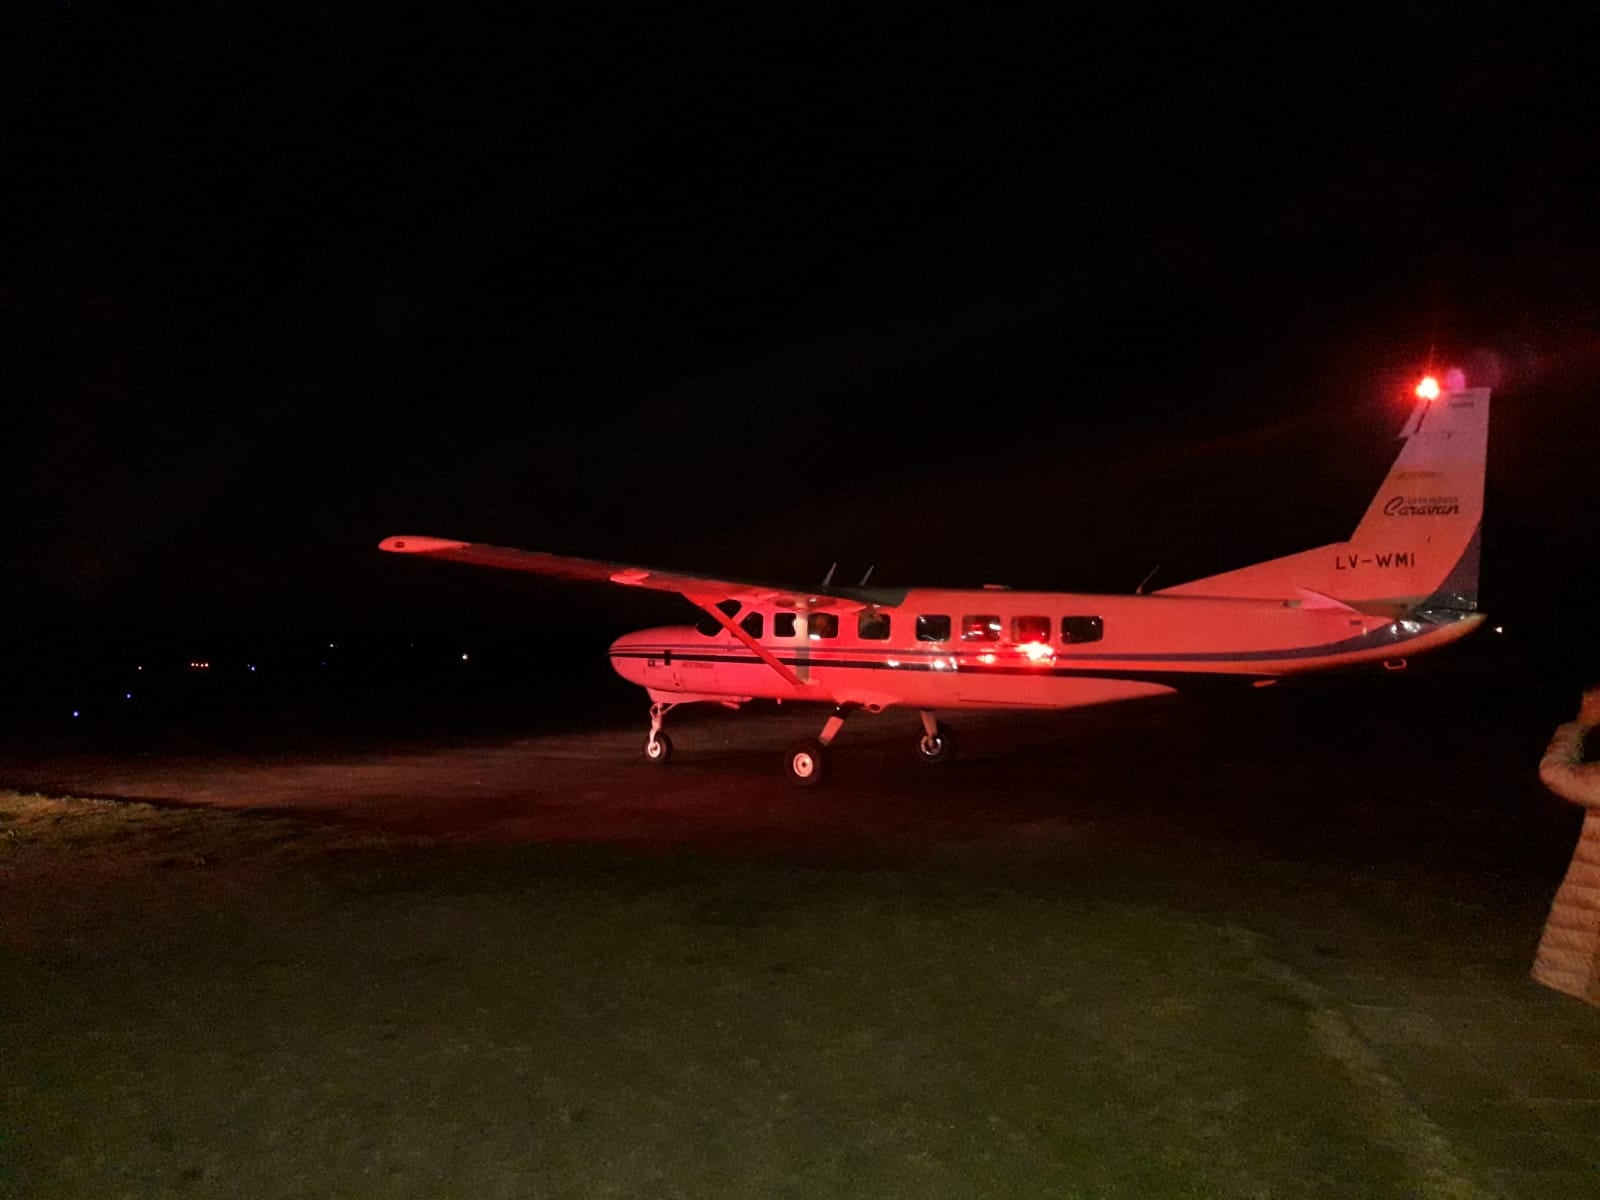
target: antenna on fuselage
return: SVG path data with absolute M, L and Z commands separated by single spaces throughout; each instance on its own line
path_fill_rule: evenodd
M 869 566 L 859 582 L 857 586 L 862 587 L 866 586 L 875 568 L 875 564 Z
M 837 568 L 837 562 L 834 562 L 830 567 L 820 585 L 825 588 L 831 585 Z
M 1144 578 L 1135 590 L 1135 595 L 1142 595 L 1146 587 L 1160 569 L 1160 565 L 1158 562 Z

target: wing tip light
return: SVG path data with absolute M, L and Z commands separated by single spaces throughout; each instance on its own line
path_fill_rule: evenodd
M 387 552 L 417 554 L 435 553 L 466 547 L 468 543 L 456 540 L 428 537 L 402 535 L 389 537 L 380 542 L 379 549 Z
M 1414 396 L 1420 400 L 1431 401 L 1437 399 L 1444 394 L 1451 394 L 1466 390 L 1467 383 L 1464 372 L 1458 368 L 1453 367 L 1444 373 L 1443 379 L 1431 372 L 1424 375 L 1414 388 Z

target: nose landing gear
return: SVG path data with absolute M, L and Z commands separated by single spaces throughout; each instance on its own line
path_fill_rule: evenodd
M 654 765 L 664 765 L 670 761 L 672 753 L 672 741 L 662 729 L 665 716 L 676 704 L 655 701 L 650 708 L 651 726 L 643 751 L 646 761 Z

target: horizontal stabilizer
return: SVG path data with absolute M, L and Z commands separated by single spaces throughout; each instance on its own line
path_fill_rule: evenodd
M 1341 611 L 1353 613 L 1359 612 L 1352 606 L 1329 595 L 1304 588 L 1295 588 L 1296 592 L 1301 601 L 1300 606 L 1303 611 Z

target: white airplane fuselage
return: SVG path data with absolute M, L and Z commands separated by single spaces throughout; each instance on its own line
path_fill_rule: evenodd
M 1140 595 L 1109 595 L 978 589 L 840 587 L 828 581 L 814 588 L 748 581 L 430 537 L 395 536 L 380 543 L 387 552 L 677 593 L 707 614 L 701 623 L 643 630 L 617 638 L 609 659 L 621 677 L 646 689 L 653 704 L 644 757 L 661 765 L 673 754 L 662 720 L 679 703 L 762 700 L 821 702 L 835 708 L 818 736 L 793 745 L 783 761 L 791 783 L 814 786 L 827 775 L 828 749 L 852 710 L 920 709 L 923 729 L 917 752 L 928 764 L 948 761 L 954 753 L 953 733 L 939 724 L 938 711 L 955 709 L 1060 709 L 1163 694 L 1205 678 L 1245 682 L 1350 665 L 1398 661 L 1457 640 L 1481 624 L 1478 585 L 1490 391 L 1469 387 L 1456 373 L 1443 389 L 1430 379 L 1400 434 L 1403 446 L 1350 538 Z
M 628 633 L 611 644 L 610 661 L 618 674 L 662 700 L 697 698 L 815 701 L 868 708 L 1062 708 L 1168 693 L 1200 674 L 1268 678 L 1342 664 L 1394 660 L 1462 638 L 1484 620 L 1480 613 L 1453 614 L 1438 624 L 1342 609 L 1309 609 L 1301 602 L 1156 595 L 1112 595 L 956 589 L 912 589 L 892 612 L 839 614 L 833 636 L 806 631 L 807 614 L 793 614 L 794 633 L 775 637 L 772 626 L 785 610 L 750 608 L 736 614 L 740 622 L 759 612 L 762 635 L 754 639 L 793 674 L 785 679 L 749 645 L 721 626 L 711 633 L 687 624 Z M 948 638 L 919 637 L 919 617 L 948 620 Z M 1099 633 L 1093 641 L 1065 641 L 1063 624 L 1070 620 L 1078 632 Z M 861 637 L 863 623 L 871 631 L 887 637 Z

